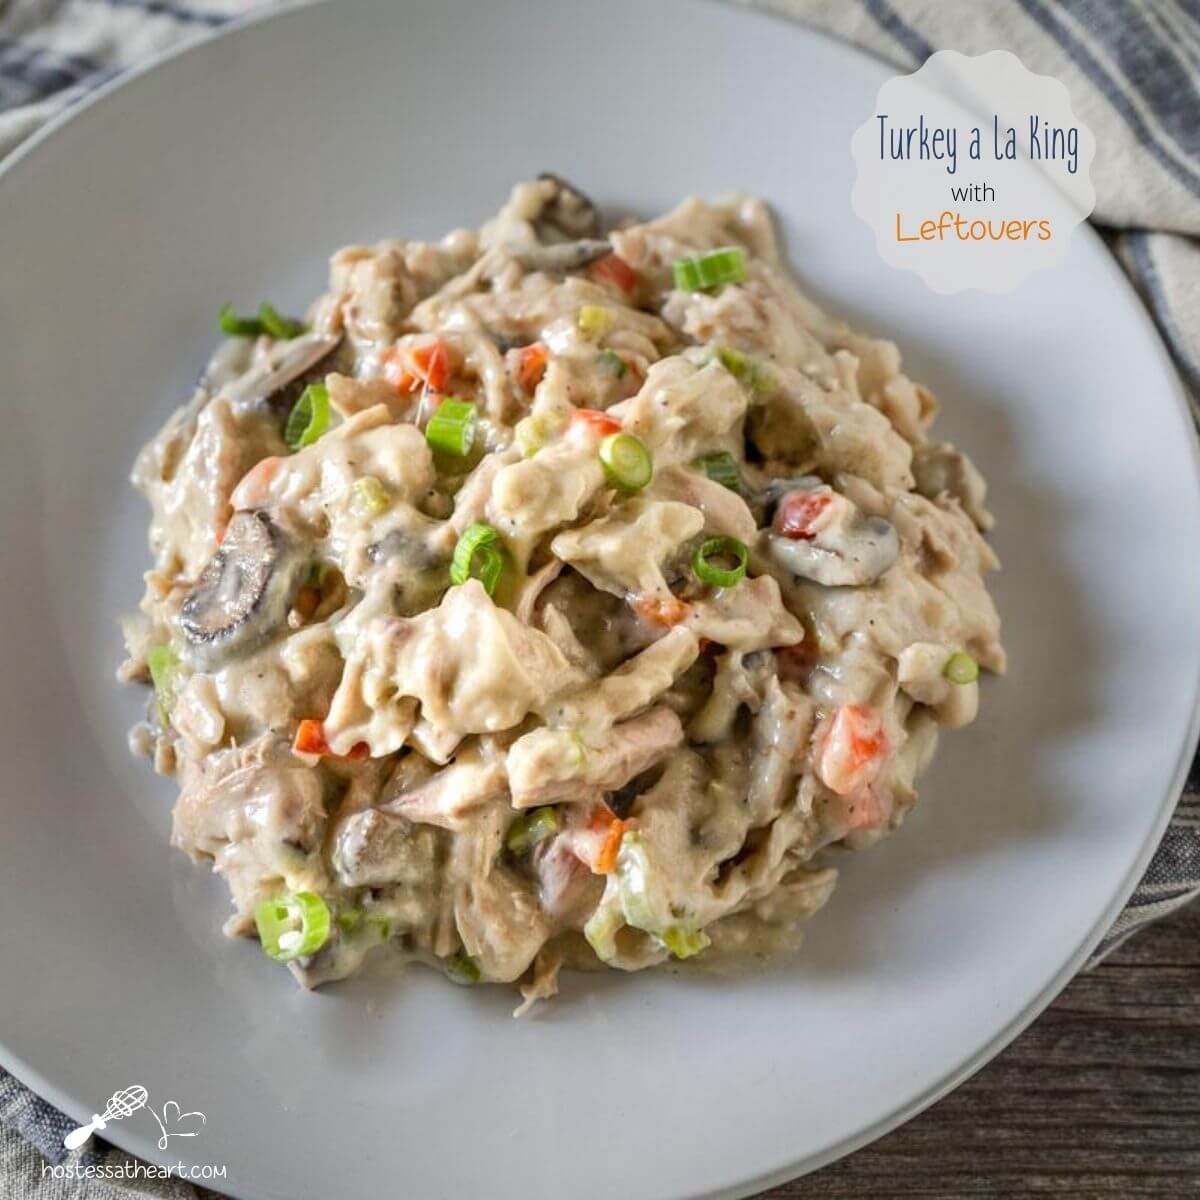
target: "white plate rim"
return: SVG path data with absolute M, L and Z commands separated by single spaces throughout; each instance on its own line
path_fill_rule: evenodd
M 1200 747 L 1200 667 L 1197 663 L 1187 732 L 1170 782 L 1148 836 L 1096 922 L 1051 980 L 1007 1025 L 953 1070 L 886 1116 L 815 1154 L 792 1160 L 726 1188 L 695 1193 L 679 1200 L 743 1200 L 764 1190 L 810 1174 L 882 1138 L 938 1102 L 989 1063 L 1038 1018 L 1079 972 L 1134 892 L 1169 826 L 1193 761 Z M 8 177 L 57 133 L 125 86 L 168 67 L 175 60 L 256 25 L 330 3 L 335 0 L 289 0 L 283 5 L 237 16 L 211 33 L 165 51 L 111 79 L 58 113 L 0 162 L 0 207 Z M 1158 328 L 1133 285 L 1089 221 L 1074 232 L 1097 249 L 1115 289 L 1125 291 L 1162 362 L 1177 409 L 1184 422 L 1193 471 L 1193 485 L 1200 488 L 1200 438 L 1185 385 Z M 43 1078 L 38 1070 L 7 1048 L 0 1034 L 0 1066 L 65 1115 L 80 1123 L 88 1121 L 89 1107 Z M 894 65 L 863 48 L 840 39 L 806 22 L 764 7 L 747 8 L 733 0 L 691 0 L 737 9 L 742 19 L 770 21 L 836 45 L 843 51 L 890 68 Z M 125 1152 L 163 1165 L 179 1162 L 191 1166 L 200 1161 L 184 1153 L 157 1152 L 116 1125 L 105 1132 L 105 1141 Z M 256 1200 L 253 1193 L 227 1189 L 229 1200 Z

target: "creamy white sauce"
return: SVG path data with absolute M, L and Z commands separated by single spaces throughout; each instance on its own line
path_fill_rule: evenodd
M 826 900 L 835 878 L 820 856 L 829 844 L 866 845 L 900 824 L 940 725 L 963 726 L 978 712 L 978 684 L 947 679 L 946 662 L 960 651 L 991 672 L 1005 668 L 997 616 L 982 579 L 997 564 L 980 531 L 990 527 L 981 476 L 958 449 L 926 440 L 935 401 L 903 374 L 895 346 L 851 331 L 800 295 L 777 259 L 768 213 L 758 200 L 688 201 L 661 219 L 608 234 L 619 259 L 555 275 L 521 266 L 541 246 L 597 235 L 586 206 L 544 179 L 517 187 L 504 211 L 477 234 L 459 230 L 437 245 L 397 241 L 339 251 L 307 340 L 226 344 L 193 399 L 140 454 L 133 479 L 151 502 L 152 571 L 138 621 L 128 623 L 125 678 L 146 681 L 155 648 L 173 647 L 152 720 L 130 742 L 180 779 L 173 843 L 227 876 L 236 908 L 229 932 L 253 933 L 255 906 L 284 892 L 317 892 L 333 917 L 326 944 L 291 965 L 309 985 L 348 974 L 381 944 L 467 980 L 522 981 L 527 1002 L 553 995 L 561 964 L 601 960 L 625 969 L 793 946 L 799 925 Z M 303 579 L 251 595 L 223 535 L 236 511 L 262 512 Z M 228 643 L 190 645 L 179 616 L 205 565 L 218 554 Z M 504 570 L 492 596 L 477 580 L 450 586 L 453 547 L 473 521 L 497 530 Z M 424 433 L 442 392 L 477 404 L 477 442 L 465 459 L 432 453 Z M 619 427 L 653 456 L 654 478 L 639 495 L 613 490 L 600 461 L 600 440 Z M 295 454 L 282 438 L 288 411 L 306 380 L 324 376 L 334 405 L 332 426 Z M 672 263 L 728 245 L 743 250 L 746 278 L 705 292 L 674 289 Z M 750 571 L 731 587 L 705 584 L 692 569 L 698 543 L 718 535 L 744 542 Z M 707 477 L 697 457 L 731 454 L 741 483 L 734 491 Z M 806 524 L 788 495 L 816 488 L 833 506 Z M 240 610 L 253 611 L 255 639 L 240 638 Z M 521 842 L 535 817 L 541 840 Z

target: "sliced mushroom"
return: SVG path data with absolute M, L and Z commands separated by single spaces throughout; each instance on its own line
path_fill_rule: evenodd
M 249 649 L 283 624 L 307 563 L 288 537 L 263 509 L 236 512 L 229 524 L 223 541 L 184 600 L 180 612 L 180 626 L 200 659 L 213 660 L 231 652 Z
M 592 201 L 581 191 L 556 174 L 544 171 L 538 178 L 554 185 L 534 224 L 541 240 L 595 238 L 601 230 L 601 218 L 598 210 Z M 559 239 L 553 238 L 557 232 Z
M 610 253 L 611 245 L 600 237 L 602 225 L 599 213 L 589 198 L 557 175 L 543 173 L 538 179 L 537 194 L 540 203 L 517 236 L 480 260 L 485 275 L 496 275 L 509 261 L 515 261 L 527 270 L 551 273 L 565 273 L 577 270 Z
M 527 270 L 551 273 L 565 273 L 577 270 L 610 253 L 612 248 L 608 241 L 593 239 L 580 239 L 572 241 L 513 248 L 510 252 L 512 258 Z
M 619 818 L 624 819 L 629 816 L 637 800 L 658 783 L 665 769 L 663 764 L 659 763 L 636 776 L 622 787 L 604 795 L 604 801 L 608 808 Z
M 296 386 L 305 383 L 318 368 L 331 358 L 341 343 L 341 337 L 310 333 L 285 342 L 278 343 L 267 360 L 245 372 L 224 388 L 224 396 L 236 406 L 246 407 L 261 404 L 269 404 L 282 408 Z
M 913 455 L 912 468 L 917 490 L 923 496 L 936 500 L 939 495 L 947 494 L 957 499 L 963 510 L 981 531 L 987 531 L 995 522 L 986 508 L 986 482 L 967 455 L 948 442 L 926 444 L 916 448 Z
M 415 571 L 442 565 L 444 560 L 431 550 L 426 541 L 405 528 L 393 528 L 378 541 L 366 547 L 366 556 L 373 565 L 395 560 Z
M 780 501 L 787 494 L 794 491 L 812 491 L 821 487 L 823 483 L 819 476 L 811 475 L 773 479 L 755 494 L 753 503 L 761 525 L 770 525 L 774 517 Z
M 503 759 L 492 757 L 477 741 L 468 745 L 456 755 L 454 762 L 407 790 L 391 794 L 379 807 L 380 811 L 428 826 L 437 826 L 453 831 L 461 831 L 470 814 L 476 813 L 481 807 L 503 796 L 507 790 Z
M 433 884 L 436 871 L 439 833 L 428 825 L 418 825 L 402 816 L 371 808 L 350 815 L 339 823 L 333 839 L 332 864 L 339 881 L 346 887 L 400 884 L 410 887 Z
M 780 565 L 793 574 L 825 586 L 860 586 L 874 583 L 895 563 L 899 555 L 900 543 L 896 528 L 884 518 L 864 514 L 852 501 L 825 485 L 793 489 L 811 494 L 825 502 L 819 516 L 811 523 L 809 531 L 801 536 L 788 536 L 779 531 L 779 512 L 774 523 L 776 531 L 767 534 L 769 552 Z
M 225 386 L 232 384 L 251 369 L 255 344 L 251 338 L 231 337 L 222 341 L 212 355 L 199 381 L 199 385 L 211 393 L 215 393 Z

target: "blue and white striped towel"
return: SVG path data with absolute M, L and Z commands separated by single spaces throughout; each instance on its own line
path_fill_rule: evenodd
M 1098 153 L 1092 170 L 1098 198 L 1094 218 L 1149 307 L 1194 399 L 1200 395 L 1200 9 L 1196 0 L 992 0 L 950 4 L 940 0 L 740 0 L 786 15 L 864 47 L 905 70 L 915 69 L 931 52 L 945 47 L 976 54 L 999 48 L 1012 49 L 1030 69 L 1057 77 L 1069 88 L 1075 109 L 1096 133 Z M 232 0 L 0 0 L 0 159 L 58 111 L 132 65 L 198 37 L 259 5 Z M 95 1161 L 118 1165 L 126 1157 L 104 1147 L 65 1156 L 61 1140 L 71 1122 L 0 1069 L 0 1195 L 5 1200 L 131 1200 L 138 1196 L 196 1200 L 198 1191 L 184 1182 L 42 1179 L 43 1154 L 53 1163 Z M 1140 886 L 1100 947 L 1097 960 L 1142 925 L 1173 910 L 1200 892 L 1200 764 L 1194 764 L 1174 819 Z

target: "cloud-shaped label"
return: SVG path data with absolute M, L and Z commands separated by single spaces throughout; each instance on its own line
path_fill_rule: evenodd
M 916 272 L 936 292 L 950 294 L 973 288 L 996 293 L 1009 292 L 1034 273 L 1064 259 L 1073 231 L 1091 212 L 1096 201 L 1090 173 L 1095 151 L 1095 135 L 1074 113 L 1068 92 L 1059 80 L 1030 72 L 1013 53 L 998 50 L 977 57 L 941 50 L 930 57 L 916 73 L 887 80 L 880 90 L 873 115 L 856 130 L 850 146 L 858 171 L 851 198 L 854 211 L 872 229 L 881 258 L 891 265 Z

